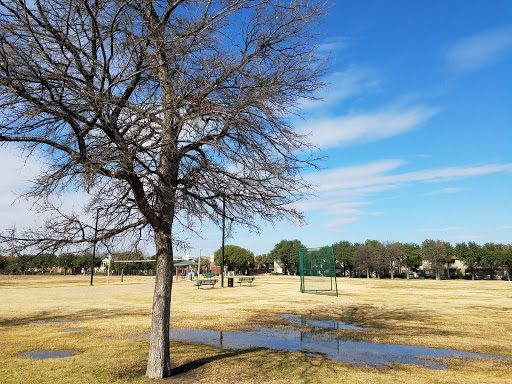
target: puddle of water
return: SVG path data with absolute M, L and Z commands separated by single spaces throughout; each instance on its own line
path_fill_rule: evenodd
M 325 320 L 320 320 L 316 318 L 309 316 L 290 314 L 285 314 L 281 316 L 287 319 L 292 323 L 299 324 L 304 326 L 308 326 L 320 328 L 325 328 L 333 330 L 341 329 L 350 330 L 365 330 L 363 331 L 374 330 L 371 328 L 367 328 L 347 323 L 341 321 Z
M 63 358 L 73 356 L 77 354 L 77 352 L 70 350 L 58 350 L 54 351 L 46 350 L 33 350 L 31 351 L 25 352 L 18 355 L 15 357 L 22 358 L 28 357 L 28 358 L 41 360 L 55 358 Z
M 73 328 L 69 328 L 71 329 L 66 329 L 60 331 L 62 332 L 81 332 L 85 331 L 85 329 Z
M 341 362 L 357 366 L 369 366 L 384 369 L 395 363 L 416 365 L 430 369 L 446 369 L 445 365 L 431 359 L 440 358 L 461 357 L 468 358 L 472 357 L 489 358 L 507 358 L 500 356 L 486 355 L 461 351 L 402 345 L 384 344 L 340 339 L 327 334 L 320 334 L 313 332 L 303 332 L 291 329 L 282 329 L 262 328 L 256 331 L 242 332 L 229 332 L 194 329 L 185 329 L 178 328 L 170 330 L 170 340 L 211 344 L 217 347 L 229 349 L 240 349 L 256 347 L 263 347 L 269 349 L 303 353 L 309 356 L 321 356 Z M 149 334 L 143 334 L 140 338 L 149 338 Z
M 61 318 L 55 318 L 53 319 L 37 320 L 28 322 L 25 324 L 58 324 L 68 322 L 73 322 L 73 320 Z

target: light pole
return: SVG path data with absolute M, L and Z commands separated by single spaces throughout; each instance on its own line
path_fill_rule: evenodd
M 221 270 L 221 287 L 224 287 L 224 253 L 225 233 L 225 195 L 223 195 L 223 200 L 222 219 L 222 251 Z
M 95 226 L 94 238 L 93 247 L 92 259 L 91 272 L 91 280 L 90 284 L 92 287 L 93 283 L 94 267 L 96 249 L 97 237 L 97 229 L 98 225 L 99 213 L 100 208 L 97 208 L 97 212 Z
M 201 257 L 202 249 L 200 249 L 200 252 L 198 260 L 198 266 L 197 281 L 199 281 L 201 268 Z

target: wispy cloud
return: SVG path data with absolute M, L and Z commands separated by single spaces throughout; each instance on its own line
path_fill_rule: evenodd
M 434 195 L 452 194 L 460 192 L 462 190 L 459 188 L 448 187 L 446 188 L 440 189 L 429 192 L 430 193 L 425 194 L 425 196 Z
M 370 215 L 376 212 L 367 211 L 367 207 L 372 205 L 371 197 L 386 190 L 397 189 L 412 183 L 437 183 L 503 172 L 512 173 L 512 163 L 484 165 L 480 166 L 450 167 L 420 170 L 411 172 L 399 172 L 401 166 L 405 165 L 405 162 L 399 159 L 388 159 L 371 163 L 316 172 L 306 176 L 309 181 L 317 186 L 317 198 L 300 203 L 299 209 L 308 212 L 314 212 L 328 218 L 324 225 L 331 229 L 355 222 L 363 215 Z M 420 231 L 453 231 L 462 230 L 462 227 L 448 227 L 435 229 L 423 229 Z M 456 193 L 457 188 L 449 187 L 438 190 L 446 193 Z
M 345 232 L 345 230 L 336 228 L 327 228 L 327 230 L 325 231 L 332 233 L 341 234 Z
M 351 189 L 357 189 L 366 193 L 396 187 L 404 183 L 417 182 L 440 182 L 501 172 L 512 173 L 512 163 L 477 166 L 435 168 L 402 173 L 391 171 L 395 171 L 406 162 L 398 159 L 388 159 L 361 165 L 341 168 L 317 172 L 310 174 L 308 178 L 313 184 L 317 185 L 319 191 L 345 191 Z
M 334 54 L 343 50 L 349 45 L 350 39 L 345 36 L 335 36 L 333 37 L 329 37 L 320 44 L 318 48 L 318 53 L 323 56 L 326 55 Z
M 419 229 L 416 231 L 423 232 L 447 232 L 464 230 L 464 227 L 448 227 L 444 228 L 433 228 Z
M 504 225 L 498 228 L 502 229 L 512 229 L 512 225 Z
M 446 59 L 448 63 L 455 71 L 466 72 L 477 70 L 487 65 L 491 64 L 500 59 L 503 54 L 512 49 L 512 27 L 502 27 L 489 30 L 476 35 L 471 36 L 455 43 L 449 48 L 446 54 Z
M 311 139 L 314 144 L 322 148 L 336 147 L 356 143 L 371 142 L 384 139 L 410 131 L 426 121 L 439 112 L 439 109 L 422 106 L 419 105 L 400 110 L 385 110 L 377 112 L 357 115 L 310 120 L 298 128 L 304 132 L 311 132 Z
M 30 181 L 34 179 L 41 171 L 41 166 L 40 159 L 35 158 L 34 156 L 26 160 L 23 159 L 16 153 L 7 149 L 0 150 L 0 164 L 9 164 L 2 168 L 2 178 L 0 182 L 0 226 L 4 228 L 16 225 L 21 226 L 33 223 L 35 212 L 31 211 L 32 204 L 24 199 L 16 199 L 19 195 L 27 190 L 31 185 Z
M 347 224 L 352 223 L 357 221 L 358 219 L 354 217 L 338 217 L 325 223 L 325 226 L 331 228 L 336 227 Z
M 381 81 L 375 72 L 371 69 L 352 66 L 345 70 L 334 72 L 324 80 L 329 84 L 319 92 L 316 96 L 320 100 L 306 100 L 304 99 L 299 102 L 298 108 L 313 115 L 324 114 L 326 110 L 334 105 L 338 105 L 349 98 L 378 89 Z
M 34 206 L 35 201 L 30 201 L 25 198 L 20 196 L 28 190 L 32 185 L 33 180 L 45 169 L 46 165 L 44 159 L 33 154 L 27 159 L 23 159 L 18 152 L 3 149 L 0 153 L 0 164 L 9 164 L 3 170 L 3 176 L 0 182 L 0 230 L 14 226 L 18 228 L 25 228 L 36 225 L 41 225 L 44 220 L 50 217 L 51 212 L 47 211 L 41 212 L 35 204 Z M 59 194 L 54 194 L 51 199 L 52 203 L 57 206 L 68 212 L 72 211 L 79 212 L 85 217 L 87 214 L 84 210 L 84 206 L 88 201 L 90 197 L 83 191 L 68 190 L 67 192 Z

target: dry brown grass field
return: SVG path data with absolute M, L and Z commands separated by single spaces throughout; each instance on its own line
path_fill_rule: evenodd
M 95 277 L 95 285 L 91 287 L 89 276 L 0 276 L 0 383 L 7 383 L 345 383 L 512 383 L 512 359 L 454 358 L 442 360 L 448 369 L 436 370 L 405 364 L 396 364 L 387 369 L 354 366 L 319 357 L 309 357 L 304 354 L 258 348 L 227 350 L 204 344 L 171 341 L 172 378 L 162 380 L 150 380 L 144 377 L 149 340 L 133 337 L 149 332 L 154 278 L 148 277 L 111 277 L 109 286 L 104 276 Z M 258 276 L 252 286 L 221 287 L 198 289 L 189 281 L 178 281 L 173 285 L 171 327 L 225 331 L 293 327 L 280 314 L 313 315 L 373 328 L 367 331 L 337 330 L 338 336 L 354 340 L 442 348 L 512 357 L 512 284 L 504 281 L 338 279 L 339 297 L 304 294 L 299 293 L 299 278 L 294 276 Z M 79 352 L 75 356 L 42 360 L 17 357 L 20 353 L 37 349 L 50 350 L 73 350 Z M 61 332 L 69 328 L 84 330 L 80 332 Z

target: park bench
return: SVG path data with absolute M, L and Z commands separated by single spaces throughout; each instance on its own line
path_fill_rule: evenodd
M 219 280 L 215 279 L 207 279 L 205 280 L 198 280 L 194 285 L 198 287 L 198 290 L 201 286 L 205 286 L 209 285 L 213 287 L 211 288 L 214 288 L 214 286 L 217 282 Z
M 242 283 L 249 283 L 251 285 L 255 278 L 253 277 L 240 277 L 238 281 L 239 284 L 242 285 Z
M 210 279 L 215 276 L 217 275 L 214 273 L 208 273 L 205 277 L 207 278 L 205 279 Z

